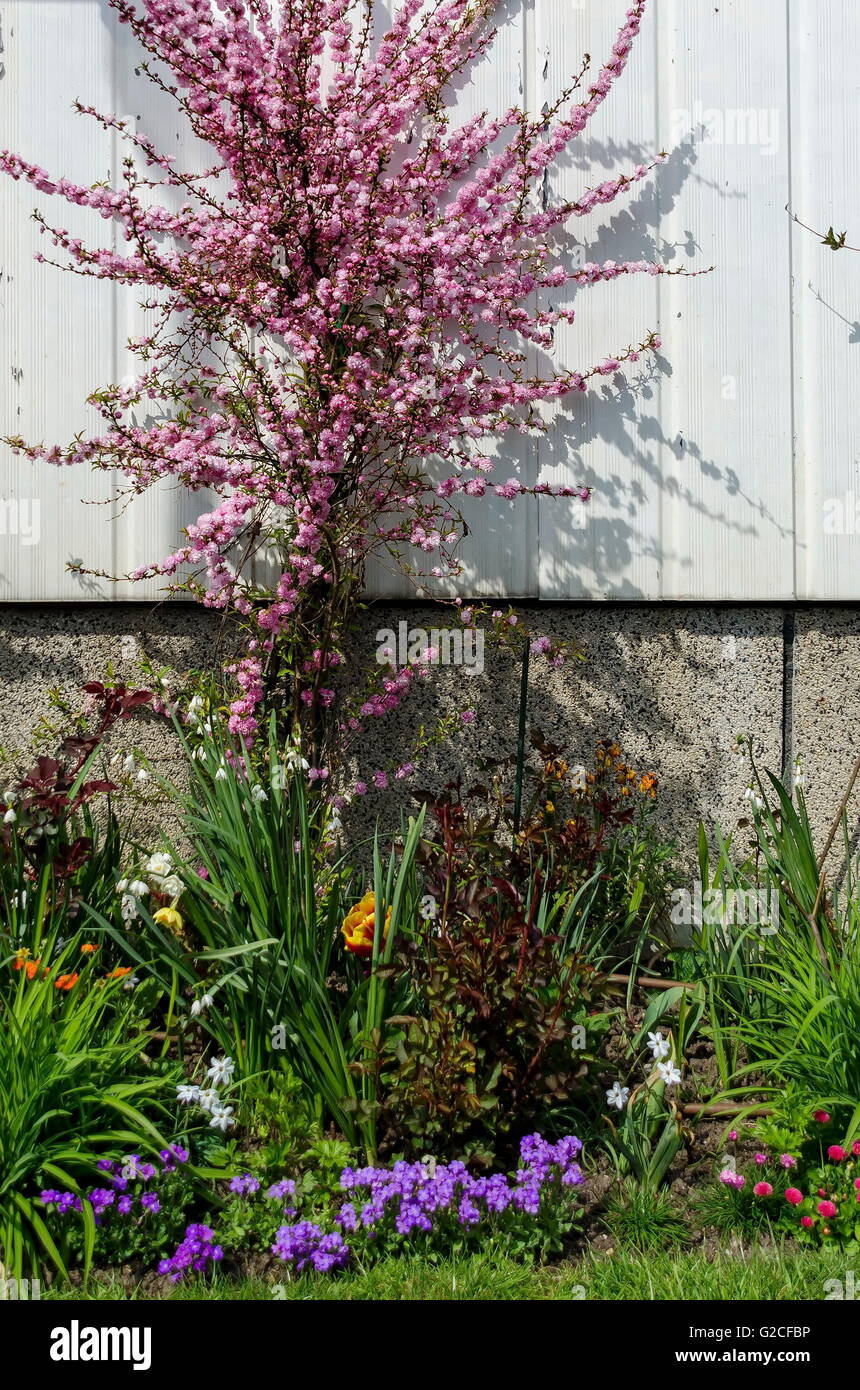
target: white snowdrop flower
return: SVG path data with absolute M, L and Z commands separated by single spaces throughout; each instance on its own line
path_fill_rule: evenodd
M 127 885 L 129 894 L 137 898 L 142 898 L 148 895 L 150 891 L 148 884 L 141 880 L 135 880 Z
M 202 1002 L 196 999 L 191 1003 L 190 1010 L 190 1014 L 193 1018 L 199 1016 L 202 1010 Z
M 235 1070 L 235 1062 L 229 1057 L 215 1058 L 207 1071 L 214 1087 L 224 1084 L 230 1081 Z
M 613 1107 L 620 1111 L 624 1109 L 629 1098 L 630 1090 L 628 1087 L 622 1086 L 616 1081 L 610 1089 L 606 1091 L 606 1096 L 608 1107 Z
M 128 888 L 128 880 L 124 878 L 118 881 L 116 887 L 116 893 L 124 893 Z
M 196 1017 L 206 1010 L 212 1007 L 214 1000 L 211 994 L 206 993 L 198 999 L 193 1000 L 190 1010 L 192 1017 Z
M 251 795 L 254 800 L 258 802 L 264 802 L 268 800 L 268 797 L 266 792 L 262 785 L 258 784 L 251 789 Z
M 130 775 L 135 772 L 136 764 L 135 759 L 133 754 L 129 753 L 124 757 L 122 765 L 122 769 L 125 774 Z
M 149 780 L 150 776 L 149 772 L 143 767 L 138 769 L 136 776 L 136 780 L 141 783 L 145 783 Z
M 215 780 L 226 780 L 228 775 L 226 770 L 223 766 L 219 767 L 215 774 Z
M 756 811 L 763 809 L 765 804 L 763 800 L 755 790 L 753 786 L 749 785 L 744 794 L 745 798 L 750 804 L 753 810 Z
M 19 795 L 17 791 L 13 789 L 8 789 L 2 797 L 8 806 L 14 805 L 19 800 Z
M 17 816 L 13 808 L 10 806 L 5 813 L 3 819 L 5 824 L 11 824 L 17 821 Z
M 201 1088 L 197 1085 L 189 1084 L 179 1084 L 176 1089 L 177 1093 L 176 1099 L 180 1104 L 198 1103 L 201 1092 Z
M 170 854 L 166 852 L 155 852 L 149 859 L 145 866 L 145 872 L 153 876 L 165 876 L 170 874 L 174 867 L 172 858 Z
M 681 1081 L 681 1072 L 672 1062 L 658 1062 L 657 1069 L 660 1077 L 666 1086 L 673 1086 Z
M 191 716 L 197 716 L 204 708 L 204 699 L 199 695 L 194 695 L 189 703 L 188 711 Z
M 233 1107 L 220 1107 L 216 1110 L 212 1112 L 212 1117 L 210 1121 L 210 1127 L 220 1129 L 224 1134 L 233 1124 Z
M 655 1060 L 660 1061 L 669 1055 L 671 1051 L 671 1042 L 658 1032 L 652 1032 L 648 1034 L 647 1044 Z
M 793 785 L 794 789 L 803 789 L 806 785 L 806 778 L 803 772 L 800 758 L 795 759 L 795 765 L 793 779 Z

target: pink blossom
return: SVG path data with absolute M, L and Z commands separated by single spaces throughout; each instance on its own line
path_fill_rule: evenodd
M 456 551 L 466 527 L 454 505 L 461 497 L 588 496 L 591 489 L 507 479 L 491 488 L 492 448 L 513 430 L 528 431 L 543 405 L 577 393 L 662 345 L 657 334 L 597 362 L 534 373 L 534 353 L 550 348 L 559 325 L 574 321 L 571 297 L 625 277 L 665 273 L 661 261 L 611 259 L 574 266 L 561 254 L 564 233 L 574 220 L 626 197 L 660 160 L 655 158 L 546 204 L 540 197 L 549 168 L 582 137 L 627 66 L 646 12 L 646 0 L 632 0 L 605 61 L 542 117 L 528 118 L 517 106 L 452 121 L 439 94 L 464 82 L 492 41 L 491 4 L 454 0 L 424 9 L 419 0 L 401 0 L 389 18 L 369 11 L 367 25 L 344 0 L 298 0 L 285 7 L 266 0 L 108 0 L 146 58 L 139 71 L 168 93 L 207 157 L 205 170 L 186 169 L 133 123 L 78 102 L 77 111 L 132 157 L 108 184 L 96 168 L 80 184 L 2 150 L 0 171 L 95 217 L 91 245 L 38 213 L 60 264 L 87 278 L 117 282 L 142 297 L 152 323 L 135 341 L 136 378 L 93 394 L 99 430 L 64 446 L 13 440 L 14 451 L 32 460 L 110 468 L 128 494 L 171 483 L 200 498 L 200 510 L 170 554 L 134 569 L 132 579 L 163 578 L 166 591 L 189 593 L 207 608 L 239 617 L 250 636 L 245 658 L 229 668 L 239 690 L 229 709 L 229 731 L 249 744 L 258 734 L 266 692 L 275 691 L 311 725 L 336 696 L 314 678 L 337 662 L 369 560 L 408 555 L 409 575 L 456 580 L 463 572 Z M 367 693 L 357 722 L 390 714 L 408 692 L 408 683 Z M 273 581 L 256 560 L 270 551 L 282 558 Z M 339 727 L 358 738 L 352 714 Z

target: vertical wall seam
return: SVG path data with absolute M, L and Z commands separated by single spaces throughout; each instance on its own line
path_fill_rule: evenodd
M 792 597 L 798 599 L 798 546 L 797 521 L 798 511 L 798 422 L 796 329 L 796 297 L 793 224 L 791 214 L 787 215 L 789 292 L 789 397 L 791 452 L 791 567 Z M 792 0 L 785 0 L 786 42 L 786 79 L 787 175 L 788 209 L 793 213 L 794 180 L 793 175 L 794 148 L 793 141 L 792 62 Z

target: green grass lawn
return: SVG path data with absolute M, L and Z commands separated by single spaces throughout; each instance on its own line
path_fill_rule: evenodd
M 701 1253 L 642 1255 L 633 1252 L 540 1268 L 517 1264 L 500 1257 L 482 1256 L 435 1264 L 416 1258 L 389 1259 L 365 1270 L 328 1277 L 302 1275 L 275 1285 L 258 1280 L 233 1281 L 221 1275 L 213 1280 L 192 1280 L 174 1286 L 168 1297 L 179 1300 L 272 1300 L 434 1301 L 639 1300 L 825 1300 L 825 1281 L 845 1278 L 849 1260 L 837 1251 L 792 1253 L 758 1250 L 745 1257 L 723 1255 L 711 1262 Z M 66 1290 L 44 1295 L 56 1299 L 116 1300 L 126 1298 L 120 1285 L 92 1284 L 88 1291 Z

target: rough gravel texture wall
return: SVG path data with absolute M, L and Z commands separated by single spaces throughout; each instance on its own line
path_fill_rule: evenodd
M 532 626 L 543 634 L 579 642 L 588 660 L 553 671 L 535 661 L 530 689 L 529 722 L 569 750 L 569 760 L 586 762 L 596 739 L 609 736 L 619 741 L 629 762 L 660 777 L 659 817 L 688 858 L 693 853 L 697 820 L 719 820 L 728 830 L 743 813 L 748 764 L 737 748 L 737 735 L 753 734 L 762 765 L 776 769 L 800 752 L 808 775 L 808 799 L 817 827 L 823 832 L 840 799 L 860 743 L 860 607 L 611 604 L 522 606 Z M 9 605 L 0 607 L 0 744 L 13 755 L 27 749 L 41 717 L 50 713 L 50 689 L 72 691 L 86 679 L 103 678 L 111 665 L 117 677 L 137 683 L 140 653 L 179 671 L 220 661 L 230 644 L 218 619 L 188 604 L 145 604 Z M 471 706 L 478 718 L 453 744 L 434 753 L 422 772 L 420 783 L 437 787 L 449 778 L 472 775 L 478 754 L 502 756 L 515 748 L 520 672 L 511 659 L 487 649 L 483 674 L 470 674 L 462 667 L 439 668 L 421 688 L 417 699 L 374 727 L 363 747 L 365 772 L 404 756 L 410 731 L 439 712 Z M 417 605 L 375 605 L 367 611 L 355 640 L 356 670 L 374 660 L 378 630 L 397 627 L 399 620 L 428 629 L 439 623 L 439 609 Z M 137 721 L 121 734 L 166 770 L 179 771 L 169 735 L 156 721 Z M 368 799 L 361 810 L 366 827 L 384 801 Z M 152 826 L 166 823 L 160 811 Z

